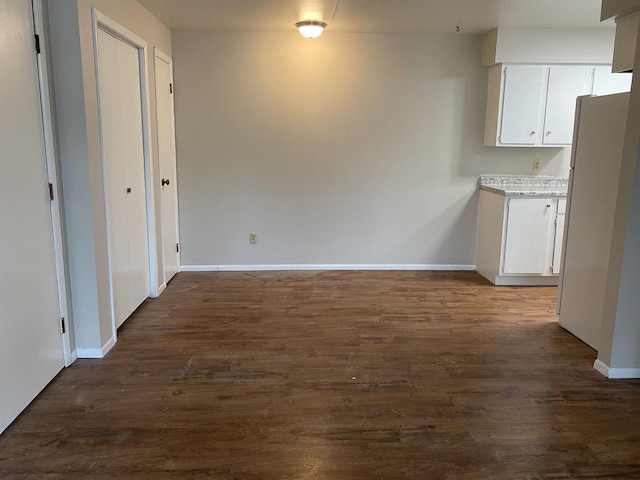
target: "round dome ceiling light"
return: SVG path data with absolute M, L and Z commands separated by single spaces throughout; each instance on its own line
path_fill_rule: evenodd
M 299 33 L 306 38 L 316 38 L 320 36 L 323 32 L 324 28 L 326 27 L 326 23 L 318 21 L 309 20 L 307 21 L 301 21 L 296 23 L 295 25 L 298 29 Z

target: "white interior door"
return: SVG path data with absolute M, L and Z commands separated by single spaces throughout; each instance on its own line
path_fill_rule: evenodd
M 98 51 L 100 112 L 109 240 L 109 249 L 114 315 L 116 327 L 120 326 L 149 295 L 149 260 L 146 209 L 142 110 L 138 50 L 99 28 L 97 35 Z
M 60 329 L 55 257 L 44 143 L 42 116 L 34 44 L 33 14 L 30 0 L 3 0 L 0 5 L 0 51 L 4 60 L 0 74 L 0 206 L 0 432 L 5 429 L 64 366 L 63 344 Z
M 159 159 L 161 182 L 161 207 L 163 250 L 164 279 L 167 283 L 177 272 L 179 268 L 179 250 L 176 168 L 173 95 L 171 62 L 169 58 L 156 51 L 155 62 L 156 96 Z

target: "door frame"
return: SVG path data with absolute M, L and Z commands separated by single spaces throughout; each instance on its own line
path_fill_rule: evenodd
M 59 315 L 65 326 L 63 333 L 61 329 L 65 368 L 71 365 L 77 358 L 76 350 L 71 348 L 71 330 L 73 326 L 69 318 L 69 304 L 67 280 L 68 276 L 67 259 L 63 235 L 62 202 L 62 189 L 58 178 L 59 160 L 56 148 L 56 135 L 53 118 L 51 83 L 49 68 L 51 61 L 45 28 L 45 14 L 42 0 L 32 0 L 33 25 L 35 33 L 40 37 L 40 54 L 36 58 L 43 129 L 45 159 L 48 179 L 53 186 L 53 197 L 50 206 L 55 257 L 55 263 L 58 294 Z
M 147 42 L 140 37 L 95 8 L 92 8 L 92 22 L 93 48 L 98 99 L 98 119 L 100 134 L 102 172 L 103 176 L 103 193 L 105 202 L 108 260 L 110 300 L 113 339 L 117 342 L 117 331 L 114 306 L 109 225 L 108 208 L 106 200 L 106 182 L 102 127 L 102 121 L 100 101 L 100 83 L 98 59 L 98 30 L 103 29 L 120 40 L 137 49 L 139 65 L 144 163 L 145 189 L 147 232 L 148 236 L 147 240 L 149 255 L 149 277 L 150 289 L 149 296 L 153 298 L 158 296 L 157 254 L 155 213 L 154 170 L 151 145 L 150 104 L 148 82 Z
M 156 109 L 157 151 L 159 152 L 160 137 L 158 130 L 159 123 L 158 119 L 159 115 L 158 106 L 158 85 L 157 60 L 163 61 L 169 65 L 169 71 L 170 81 L 173 86 L 174 81 L 173 76 L 173 65 L 172 58 L 157 47 L 154 47 L 154 63 L 155 101 Z M 173 159 L 172 163 L 173 167 L 172 175 L 175 183 L 175 197 L 175 201 L 176 237 L 178 243 L 180 242 L 179 215 L 177 185 L 177 154 L 176 143 L 175 120 L 175 105 L 172 96 L 171 105 L 171 129 L 173 137 L 173 146 L 172 153 Z M 167 282 L 165 270 L 164 230 L 164 218 L 162 214 L 162 191 L 160 194 L 160 225 L 162 252 L 162 264 L 163 282 L 159 289 L 159 294 L 166 288 Z M 178 272 L 180 272 L 180 252 L 177 251 Z M 160 159 L 159 159 L 158 167 L 160 171 Z

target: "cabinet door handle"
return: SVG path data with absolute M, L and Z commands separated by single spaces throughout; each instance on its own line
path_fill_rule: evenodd
M 535 131 L 531 131 L 530 134 L 530 136 L 534 136 L 536 132 Z
M 546 205 L 548 209 L 549 208 L 551 207 L 551 204 L 548 204 Z
M 168 179 L 164 179 L 164 177 L 161 181 L 161 185 L 163 186 L 168 185 L 170 184 L 170 180 Z
M 126 190 L 127 194 L 130 194 L 132 192 L 132 188 L 130 187 L 129 186 Z
M 552 132 L 551 131 L 547 131 L 546 133 L 546 137 L 547 136 L 551 135 Z

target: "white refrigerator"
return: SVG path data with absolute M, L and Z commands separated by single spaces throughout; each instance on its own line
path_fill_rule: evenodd
M 557 307 L 560 325 L 596 350 L 600 349 L 602 319 L 617 194 L 629 99 L 629 92 L 604 96 L 586 96 L 578 98 L 569 176 L 569 185 L 561 272 L 560 276 Z

